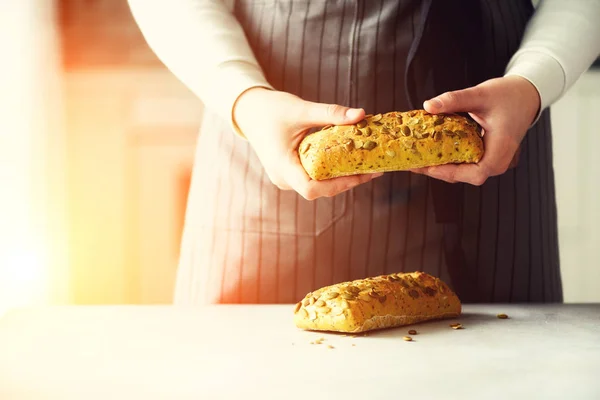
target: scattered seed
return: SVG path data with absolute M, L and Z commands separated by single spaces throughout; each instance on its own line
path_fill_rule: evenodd
M 326 346 L 330 349 L 334 349 L 334 346 L 330 345 Z
M 404 336 L 403 339 L 405 341 L 412 341 L 412 338 L 409 336 Z
M 498 313 L 497 318 L 502 319 L 508 319 L 508 316 L 507 315 L 502 313 L 503 314 L 499 314 Z
M 412 335 L 416 335 L 417 333 L 417 331 L 415 330 L 410 330 L 409 329 L 408 334 Z

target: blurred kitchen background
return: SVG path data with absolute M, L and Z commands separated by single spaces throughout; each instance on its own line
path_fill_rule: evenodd
M 133 21 L 126 0 L 0 0 L 0 313 L 13 306 L 36 304 L 165 304 L 171 301 L 195 141 L 203 111 L 202 104 L 152 54 Z M 600 147 L 600 65 L 591 68 L 553 109 L 556 184 L 558 190 L 560 250 L 566 302 L 600 302 L 600 156 L 596 153 Z

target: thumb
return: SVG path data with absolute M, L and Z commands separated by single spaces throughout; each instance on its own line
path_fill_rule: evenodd
M 473 112 L 480 111 L 485 104 L 484 97 L 484 92 L 481 88 L 476 86 L 462 90 L 446 92 L 432 99 L 425 101 L 423 105 L 426 111 L 432 113 L 444 113 L 467 112 Z
M 304 112 L 302 118 L 302 124 L 306 127 L 329 125 L 336 125 L 353 124 L 358 122 L 364 118 L 365 114 L 363 109 L 350 108 L 335 104 L 326 104 L 310 102 L 305 102 Z

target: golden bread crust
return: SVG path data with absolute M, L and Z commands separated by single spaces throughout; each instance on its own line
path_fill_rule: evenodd
M 458 317 L 461 313 L 461 303 L 456 294 L 440 279 L 422 272 L 414 272 L 385 275 L 331 285 L 307 294 L 301 302 L 297 303 L 294 312 L 294 323 L 298 328 L 310 330 L 331 331 L 354 333 L 401 326 L 436 319 Z
M 301 163 L 310 177 L 315 180 L 322 180 L 336 177 L 368 173 L 396 171 L 453 163 L 476 163 L 482 158 L 484 150 L 480 127 L 473 121 L 462 116 L 453 114 L 430 114 L 423 110 L 415 110 L 406 112 L 390 112 L 385 114 L 369 115 L 357 124 L 326 127 L 305 137 L 299 146 L 299 154 Z

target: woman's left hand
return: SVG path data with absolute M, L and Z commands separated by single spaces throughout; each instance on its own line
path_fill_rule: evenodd
M 540 98 L 537 90 L 527 79 L 517 76 L 509 76 L 489 80 L 471 88 L 445 93 L 433 99 L 424 102 L 424 109 L 432 114 L 441 113 L 467 112 L 483 127 L 484 155 L 478 164 L 452 164 L 416 169 L 411 171 L 423 174 L 452 183 L 463 182 L 478 186 L 483 184 L 488 177 L 500 175 L 507 171 L 511 166 L 516 166 L 520 145 L 527 131 L 538 112 L 540 105 Z

